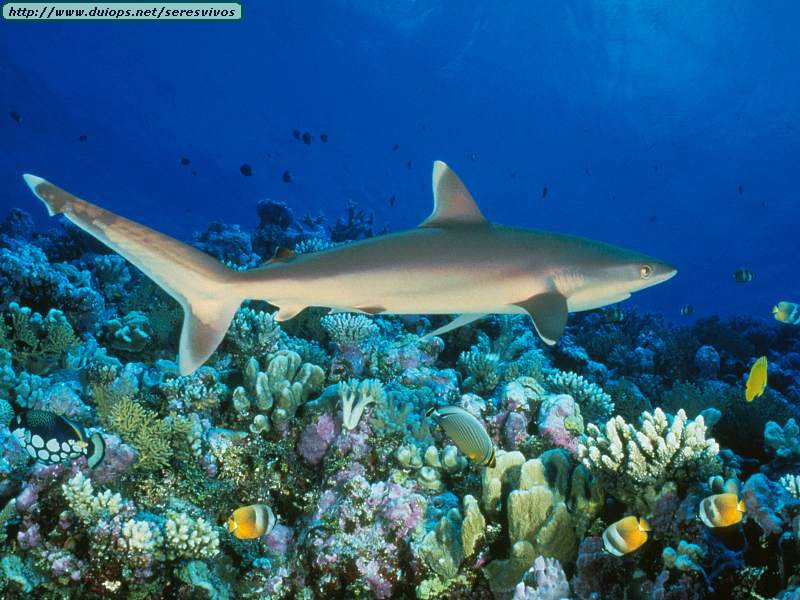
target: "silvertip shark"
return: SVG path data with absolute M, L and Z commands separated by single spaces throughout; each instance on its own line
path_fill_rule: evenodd
M 42 178 L 27 173 L 23 177 L 34 194 L 44 202 L 51 216 L 61 214 L 137 267 L 183 306 L 184 319 L 179 346 L 179 372 L 188 375 L 204 363 L 221 343 L 237 310 L 245 299 L 262 299 L 277 307 L 276 321 L 286 321 L 308 306 L 329 307 L 332 311 L 376 314 L 418 314 L 461 315 L 425 337 L 443 334 L 491 313 L 529 315 L 540 338 L 552 346 L 565 329 L 569 312 L 592 310 L 627 299 L 632 293 L 668 280 L 677 273 L 673 266 L 642 254 L 600 242 L 562 234 L 494 224 L 487 220 L 458 176 L 444 162 L 436 161 L 433 167 L 434 211 L 417 228 L 358 241 L 301 256 L 282 248 L 263 266 L 242 272 L 229 268 L 200 250 L 78 198 Z

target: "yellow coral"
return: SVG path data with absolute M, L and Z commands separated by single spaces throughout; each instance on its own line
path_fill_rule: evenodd
M 119 434 L 122 439 L 136 448 L 138 455 L 136 466 L 143 470 L 155 470 L 168 466 L 171 453 L 170 441 L 172 436 L 172 427 L 165 421 L 159 418 L 155 412 L 145 408 L 135 401 L 129 398 L 123 398 L 114 404 L 110 411 L 108 419 L 112 429 Z

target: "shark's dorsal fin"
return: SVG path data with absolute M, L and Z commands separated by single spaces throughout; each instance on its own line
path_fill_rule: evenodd
M 267 262 L 267 264 L 275 262 L 285 262 L 290 260 L 296 257 L 295 252 L 283 246 L 280 246 L 275 249 L 274 255 Z
M 457 175 L 443 161 L 435 161 L 432 178 L 434 199 L 434 209 L 430 216 L 420 224 L 420 227 L 444 227 L 464 225 L 479 225 L 488 223 L 469 192 Z

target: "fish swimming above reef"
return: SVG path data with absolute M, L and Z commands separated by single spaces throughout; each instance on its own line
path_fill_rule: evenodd
M 716 528 L 727 527 L 741 522 L 743 515 L 746 511 L 743 500 L 742 502 L 736 493 L 722 493 L 707 497 L 701 501 L 699 508 L 699 517 L 704 524 L 710 528 Z
M 262 504 L 256 504 L 237 508 L 232 514 L 227 523 L 228 530 L 240 539 L 256 539 L 271 532 L 277 522 L 273 512 L 269 506 Z
M 426 417 L 432 418 L 455 444 L 469 459 L 477 464 L 494 468 L 496 465 L 494 445 L 482 423 L 473 415 L 461 407 L 455 406 L 447 406 L 440 408 L 431 408 L 426 413 Z
M 605 550 L 611 554 L 620 557 L 635 551 L 643 545 L 648 539 L 648 534 L 651 530 L 647 522 L 642 518 L 638 518 L 634 516 L 627 516 L 613 523 L 603 531 L 602 537 Z
M 63 417 L 48 411 L 33 409 L 14 417 L 9 426 L 10 432 L 31 457 L 42 463 L 49 464 L 56 464 L 86 456 L 89 468 L 94 468 L 103 460 L 105 452 L 105 444 L 101 435 L 96 432 L 89 436 L 83 427 Z
M 775 306 L 774 306 L 772 311 L 775 319 L 783 323 L 796 325 L 800 324 L 800 305 L 791 302 L 781 301 Z
M 768 378 L 768 362 L 766 356 L 761 356 L 752 366 L 747 380 L 745 393 L 747 402 L 750 402 L 757 397 L 760 397 L 764 392 L 767 386 Z
M 735 282 L 741 284 L 746 283 L 750 283 L 753 279 L 753 272 L 745 268 L 738 268 L 734 273 L 734 278 Z
M 575 236 L 494 224 L 487 220 L 460 179 L 444 162 L 436 161 L 433 170 L 434 210 L 417 228 L 371 238 L 301 256 L 285 250 L 261 267 L 239 273 L 195 248 L 80 199 L 37 176 L 23 175 L 31 190 L 46 204 L 50 215 L 61 214 L 132 263 L 181 304 L 185 314 L 179 349 L 180 373 L 190 374 L 205 362 L 221 342 L 236 311 L 244 299 L 262 299 L 279 308 L 277 321 L 289 320 L 308 306 L 327 307 L 333 311 L 375 314 L 459 314 L 455 320 L 427 335 L 439 335 L 491 313 L 530 315 L 538 335 L 548 344 L 554 345 L 565 329 L 568 313 L 599 308 L 622 301 L 633 293 L 670 279 L 677 272 L 673 266 L 637 252 Z

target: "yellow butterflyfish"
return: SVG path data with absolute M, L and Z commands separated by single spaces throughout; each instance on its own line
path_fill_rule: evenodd
M 754 398 L 762 396 L 767 386 L 768 374 L 768 362 L 766 356 L 762 356 L 753 364 L 748 377 L 746 385 L 746 398 L 747 402 L 751 402 Z

